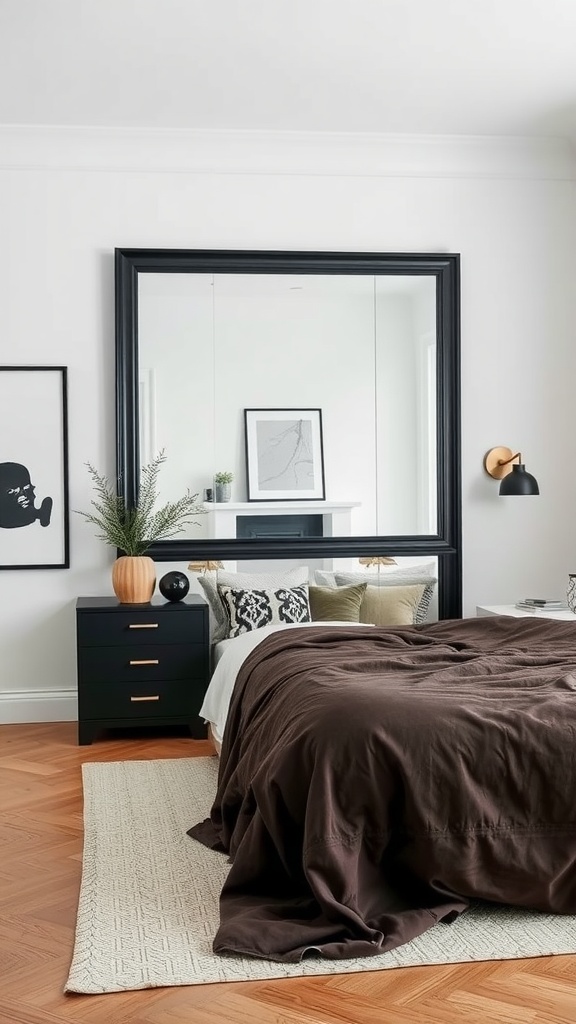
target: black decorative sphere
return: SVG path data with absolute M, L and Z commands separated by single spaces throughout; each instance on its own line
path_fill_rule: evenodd
M 184 598 L 187 594 L 189 590 L 190 584 L 188 577 L 182 572 L 178 571 L 171 571 L 164 575 L 159 582 L 159 590 L 163 597 L 172 602 L 176 602 Z

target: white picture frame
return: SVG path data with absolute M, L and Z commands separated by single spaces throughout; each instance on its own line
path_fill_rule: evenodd
M 70 565 L 69 542 L 67 405 L 67 368 L 62 366 L 5 366 L 0 366 L 0 569 L 67 569 Z
M 325 500 L 322 421 L 322 409 L 283 408 L 279 409 L 244 409 L 248 501 L 282 501 Z

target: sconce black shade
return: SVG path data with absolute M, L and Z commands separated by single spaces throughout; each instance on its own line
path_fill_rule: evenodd
M 524 464 L 512 464 L 512 471 L 501 480 L 499 491 L 499 495 L 504 496 L 537 495 L 540 493 L 538 484 L 536 478 L 525 470 Z

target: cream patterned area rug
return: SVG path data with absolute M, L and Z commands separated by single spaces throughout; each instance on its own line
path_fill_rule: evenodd
M 194 758 L 83 764 L 85 834 L 83 868 L 73 959 L 65 991 L 83 993 L 97 993 L 154 987 L 218 983 L 366 971 L 407 966 L 499 959 L 510 959 L 576 952 L 576 918 L 530 913 L 502 907 L 473 906 L 451 925 L 438 924 L 418 938 L 393 951 L 374 957 L 343 961 L 307 960 L 299 964 L 276 963 L 248 957 L 215 955 L 212 950 L 212 940 L 218 925 L 218 897 L 228 869 L 227 856 L 210 850 L 186 835 L 187 828 L 208 815 L 217 784 L 217 758 Z

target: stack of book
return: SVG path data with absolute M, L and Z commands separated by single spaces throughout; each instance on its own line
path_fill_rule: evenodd
M 535 612 L 541 611 L 542 612 L 550 611 L 567 610 L 568 606 L 566 602 L 562 600 L 531 598 L 527 598 L 516 603 L 515 607 L 520 610 Z

